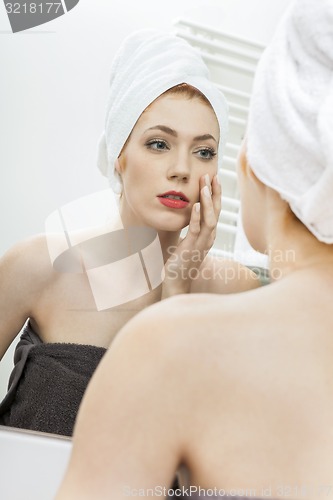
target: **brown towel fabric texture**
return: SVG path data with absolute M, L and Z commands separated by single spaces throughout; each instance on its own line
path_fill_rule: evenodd
M 68 436 L 72 435 L 73 429 L 79 406 L 86 388 L 106 349 L 97 346 L 66 343 L 43 343 L 28 321 L 24 327 L 14 355 L 14 367 L 9 380 L 8 391 L 0 406 L 0 424 L 8 426 Z

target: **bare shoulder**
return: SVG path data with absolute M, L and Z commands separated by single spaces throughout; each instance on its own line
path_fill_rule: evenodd
M 34 279 L 35 284 L 46 281 L 52 271 L 52 267 L 50 259 L 45 235 L 39 234 L 16 244 L 6 252 L 0 261 L 0 269 L 2 281 L 13 280 L 13 278 L 19 278 L 20 285 L 24 287 L 24 283 L 28 283 L 30 279 Z
M 333 319 L 331 315 L 322 313 L 329 310 L 330 295 L 321 282 L 315 283 L 312 275 L 297 275 L 242 293 L 221 294 L 213 293 L 199 293 L 179 295 L 167 299 L 150 307 L 138 315 L 128 326 L 143 339 L 144 346 L 157 340 L 165 344 L 164 348 L 174 344 L 182 354 L 183 360 L 188 359 L 188 353 L 199 358 L 206 352 L 208 357 L 213 353 L 223 356 L 227 353 L 231 371 L 237 365 L 253 370 L 265 364 L 276 369 L 278 374 L 284 364 L 284 373 L 288 378 L 288 371 L 295 373 L 293 360 L 301 355 L 305 367 L 308 360 L 312 359 L 313 350 L 321 355 L 330 356 L 333 351 L 333 341 L 331 333 L 333 329 Z M 317 294 L 311 293 L 314 286 L 320 290 Z
M 323 355 L 333 352 L 333 342 L 331 334 L 333 327 L 333 319 L 322 314 L 322 310 L 319 306 L 324 301 L 319 298 L 317 304 L 307 290 L 305 282 L 295 285 L 287 280 L 257 288 L 246 293 L 220 295 L 202 293 L 179 295 L 165 300 L 151 307 L 139 315 L 141 328 L 147 337 L 158 334 L 159 340 L 163 339 L 166 345 L 175 343 L 185 359 L 190 347 L 191 355 L 200 357 L 206 352 L 208 357 L 214 352 L 223 357 L 227 352 L 231 370 L 239 365 L 253 369 L 266 364 L 280 372 L 281 362 L 285 366 L 284 373 L 293 372 L 295 364 L 292 360 L 296 357 L 303 356 L 303 361 L 310 359 L 314 348 Z M 272 359 L 276 360 L 276 365 L 272 364 Z
M 43 235 L 39 235 L 16 244 L 4 254 L 0 260 L 0 314 L 1 318 L 0 333 L 0 359 L 23 325 L 27 318 L 34 316 L 34 309 L 40 295 L 54 275 L 48 253 L 46 239 Z
M 32 307 L 36 302 L 39 295 L 54 278 L 56 274 L 53 269 L 49 255 L 47 243 L 45 235 L 40 234 L 27 239 L 16 244 L 5 253 L 0 260 L 0 305 L 1 311 L 7 311 L 13 314 L 15 310 L 18 315 L 27 316 L 31 315 L 32 311 Z
M 208 254 L 198 271 L 197 276 L 192 281 L 193 285 L 191 289 L 191 293 L 218 293 L 225 294 L 242 292 L 260 287 L 260 281 L 255 273 L 247 267 L 233 260 L 218 257 Z

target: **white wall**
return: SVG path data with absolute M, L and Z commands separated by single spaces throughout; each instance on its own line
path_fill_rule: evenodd
M 1 69 L 0 90 L 0 256 L 15 242 L 32 234 L 43 231 L 45 218 L 58 207 L 81 196 L 107 187 L 107 182 L 100 175 L 95 166 L 96 146 L 103 124 L 111 60 L 122 39 L 133 30 L 146 27 L 153 27 L 170 30 L 175 19 L 184 16 L 202 23 L 266 43 L 270 38 L 277 20 L 290 0 L 170 0 L 163 2 L 152 0 L 135 1 L 131 0 L 80 0 L 79 4 L 67 14 L 47 24 L 22 33 L 12 34 L 3 3 L 0 4 L 0 65 Z M 9 350 L 0 366 L 0 398 L 4 394 L 13 350 Z

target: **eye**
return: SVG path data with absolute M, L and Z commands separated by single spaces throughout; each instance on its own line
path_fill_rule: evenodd
M 170 148 L 167 143 L 166 141 L 159 139 L 153 139 L 151 140 L 150 140 L 145 144 L 147 148 L 156 151 L 160 151 L 169 150 Z
M 207 160 L 211 160 L 215 157 L 217 153 L 216 152 L 213 148 L 202 148 L 194 152 L 199 156 L 200 159 Z

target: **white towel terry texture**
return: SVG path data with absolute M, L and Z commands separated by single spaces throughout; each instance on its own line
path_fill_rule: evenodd
M 255 78 L 249 116 L 248 131 L 247 156 L 252 169 L 261 181 L 277 191 L 290 205 L 293 212 L 318 239 L 326 243 L 333 243 L 333 0 L 294 0 L 283 17 L 273 39 L 265 51 L 259 63 Z
M 140 30 L 127 37 L 122 44 L 111 66 L 111 76 L 104 132 L 100 140 L 98 154 L 98 166 L 102 173 L 109 178 L 111 187 L 118 193 L 120 186 L 114 171 L 114 164 L 122 149 L 136 122 L 144 110 L 158 97 L 167 90 L 178 84 L 186 83 L 198 89 L 210 102 L 217 117 L 220 129 L 220 139 L 218 151 L 218 166 L 221 166 L 223 150 L 227 135 L 228 107 L 223 94 L 211 81 L 208 69 L 198 52 L 188 42 L 173 34 L 160 32 L 156 30 Z

